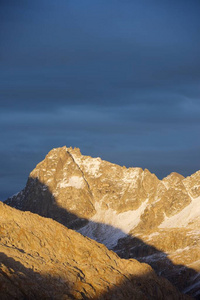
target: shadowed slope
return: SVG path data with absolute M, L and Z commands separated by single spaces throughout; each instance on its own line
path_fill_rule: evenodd
M 0 299 L 99 299 L 170 299 L 179 300 L 190 299 L 180 294 L 166 279 L 157 276 L 150 266 L 146 264 L 142 264 L 135 260 L 122 260 L 113 252 L 108 250 L 105 246 L 87 238 L 72 230 L 70 230 L 53 220 L 44 218 L 29 212 L 21 212 L 0 202 L 0 217 L 1 221 L 0 230 L 1 235 L 0 250 L 1 267 L 0 268 Z
M 54 198 L 46 186 L 45 186 L 34 178 L 34 185 L 37 184 L 37 192 L 38 197 L 36 206 L 32 206 L 32 213 L 37 212 L 41 209 L 38 213 L 46 215 L 64 225 L 81 231 L 81 226 L 90 222 L 90 226 L 96 230 L 95 235 L 101 240 L 100 236 L 108 236 L 107 241 L 113 237 L 125 236 L 125 238 L 120 239 L 113 249 L 116 252 L 123 258 L 129 258 L 134 257 L 138 259 L 139 261 L 144 262 L 146 257 L 153 256 L 158 259 L 156 259 L 147 263 L 152 265 L 158 274 L 162 274 L 174 284 L 182 290 L 188 286 L 188 279 L 197 274 L 194 269 L 190 269 L 183 265 L 174 265 L 170 259 L 169 259 L 167 254 L 144 242 L 140 238 L 129 236 L 121 230 L 110 225 L 89 221 L 86 219 L 80 218 L 74 214 L 73 214 L 58 206 L 54 200 Z M 40 236 L 41 242 L 40 240 L 41 245 L 45 246 L 45 240 L 49 232 L 47 230 L 44 236 Z M 37 227 L 38 224 L 34 223 L 35 227 L 32 225 L 32 235 Z M 31 213 L 23 213 L 25 217 L 32 217 Z M 34 242 L 30 244 L 30 249 L 35 248 Z M 14 247 L 20 249 L 20 245 L 16 244 Z M 119 291 L 118 286 L 115 291 L 118 295 Z M 57 226 L 57 223 L 52 223 L 53 226 Z M 48 223 L 52 221 L 47 218 Z M 43 198 L 41 195 L 38 191 L 41 191 Z M 126 281 L 122 284 L 126 286 Z M 51 245 L 53 246 L 53 241 L 51 241 Z M 38 215 L 34 215 L 35 219 Z M 127 285 L 131 285 L 129 281 Z M 91 265 L 90 268 L 94 268 Z M 43 210 L 45 206 L 45 211 Z M 53 230 L 52 226 L 51 230 Z M 54 240 L 53 236 L 52 240 Z
M 200 220 L 198 212 L 200 211 L 199 201 L 200 191 L 200 172 L 197 172 L 190 177 L 186 178 L 174 172 L 161 181 L 147 170 L 139 168 L 131 168 L 127 169 L 96 158 L 81 155 L 80 150 L 63 147 L 51 150 L 46 157 L 31 173 L 25 189 L 17 195 L 7 200 L 6 203 L 22 210 L 29 210 L 44 216 L 52 218 L 70 228 L 76 229 L 83 234 L 104 244 L 110 249 L 114 249 L 121 257 L 136 257 L 141 261 L 145 261 L 152 265 L 159 274 L 161 273 L 178 286 L 181 290 L 186 288 L 191 294 L 196 294 L 196 289 L 190 288 L 195 284 L 199 287 L 200 281 L 196 273 L 200 270 L 200 260 L 198 226 Z

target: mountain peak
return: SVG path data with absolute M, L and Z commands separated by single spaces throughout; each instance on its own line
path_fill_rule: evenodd
M 18 195 L 8 199 L 6 203 L 22 210 L 27 210 L 55 220 L 70 228 L 76 229 L 81 233 L 104 244 L 109 248 L 114 250 L 122 257 L 139 257 L 140 261 L 145 261 L 152 265 L 158 272 L 162 272 L 167 278 L 176 283 L 179 288 L 183 289 L 197 282 L 197 275 L 193 281 L 189 266 L 194 266 L 195 272 L 200 270 L 199 236 L 197 230 L 200 225 L 200 201 L 200 171 L 186 178 L 179 174 L 174 172 L 160 181 L 156 176 L 146 169 L 136 168 L 125 168 L 97 158 L 82 155 L 79 149 L 65 146 L 50 151 L 42 162 L 41 161 L 30 174 L 26 187 Z M 189 275 L 183 276 L 179 266 L 187 256 L 185 271 Z M 187 276 L 191 277 L 191 283 L 187 281 Z M 144 242 L 148 246 L 142 245 L 140 241 Z M 171 274 L 170 267 L 174 270 Z M 174 274 L 177 276 L 175 281 Z

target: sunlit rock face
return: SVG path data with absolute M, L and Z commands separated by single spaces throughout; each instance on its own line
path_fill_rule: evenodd
M 13 198 L 8 200 L 7 203 L 20 209 L 37 213 L 43 216 L 50 217 L 72 228 L 76 228 L 88 222 L 83 218 L 90 218 L 96 213 L 93 203 L 93 198 L 88 184 L 81 169 L 79 167 L 74 160 L 73 156 L 64 148 L 54 149 L 46 156 L 45 160 L 38 164 L 35 169 L 31 172 L 25 189 Z
M 31 172 L 25 189 L 15 196 L 7 200 L 6 203 L 22 210 L 28 210 L 47 217 L 52 218 L 70 228 L 74 228 L 84 235 L 104 244 L 115 251 L 122 257 L 126 258 L 130 257 L 147 262 L 160 274 L 172 281 L 180 289 L 198 298 L 200 287 L 200 277 L 198 273 L 200 269 L 200 246 L 199 242 L 200 214 L 200 171 L 186 178 L 179 174 L 173 173 L 161 180 L 147 170 L 139 168 L 126 168 L 99 159 L 81 155 L 80 149 L 63 147 L 52 150 L 40 164 Z
M 57 299 L 61 300 L 72 299 L 94 299 L 98 300 L 111 299 L 134 299 L 138 300 L 145 299 L 163 299 L 185 300 L 190 298 L 180 294 L 172 284 L 162 277 L 158 277 L 150 266 L 133 259 L 127 260 L 120 259 L 114 252 L 108 250 L 105 246 L 85 237 L 78 233 L 50 219 L 45 218 L 29 212 L 23 212 L 8 206 L 0 202 L 0 231 L 1 235 L 0 250 L 0 299 L 4 300 L 17 299 Z

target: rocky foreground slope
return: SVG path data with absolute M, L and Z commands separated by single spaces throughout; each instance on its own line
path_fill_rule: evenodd
M 65 299 L 139 299 L 164 299 L 185 300 L 190 298 L 182 295 L 166 279 L 157 276 L 150 266 L 133 259 L 129 260 L 120 259 L 114 252 L 108 250 L 105 246 L 85 237 L 78 233 L 65 227 L 51 219 L 44 218 L 29 212 L 22 212 L 6 205 L 0 202 L 0 299 L 4 300 L 15 299 L 56 299 L 60 300 Z
M 186 178 L 174 172 L 161 181 L 147 170 L 139 168 L 125 168 L 99 159 L 81 155 L 80 150 L 63 147 L 51 151 L 41 163 L 31 172 L 25 189 L 15 196 L 7 200 L 6 203 L 19 209 L 32 211 L 43 216 L 50 217 L 66 226 L 77 230 L 84 235 L 94 239 L 112 249 L 124 258 L 136 258 L 140 261 L 148 262 L 156 270 L 157 274 L 161 274 L 170 280 L 181 290 L 196 297 L 200 297 L 200 213 L 200 171 Z

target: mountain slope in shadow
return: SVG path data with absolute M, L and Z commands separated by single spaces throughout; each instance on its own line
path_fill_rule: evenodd
M 46 157 L 31 173 L 25 189 L 12 198 L 8 199 L 5 203 L 22 210 L 28 210 L 43 216 L 51 218 L 70 228 L 74 229 L 87 236 L 105 245 L 116 252 L 121 258 L 136 258 L 151 265 L 157 273 L 166 277 L 181 290 L 184 290 L 193 295 L 197 295 L 200 284 L 200 278 L 198 274 L 200 270 L 199 233 L 198 235 L 200 192 L 200 171 L 185 179 L 181 174 L 173 173 L 161 181 L 147 170 L 139 168 L 131 168 L 127 169 L 96 158 L 81 155 L 79 149 L 62 147 L 51 151 Z
M 172 282 L 172 284 L 176 283 L 177 287 L 181 290 L 187 287 L 188 280 L 191 276 L 195 276 L 198 274 L 194 270 L 182 265 L 174 265 L 172 261 L 169 259 L 167 254 L 157 249 L 153 246 L 144 243 L 141 239 L 127 235 L 119 229 L 107 224 L 104 224 L 90 221 L 79 217 L 67 211 L 61 207 L 57 206 L 56 201 L 54 201 L 53 196 L 46 186 L 45 186 L 37 180 L 37 191 L 41 190 L 43 196 L 45 190 L 45 197 L 43 198 L 37 197 L 41 204 L 41 207 L 37 202 L 37 205 L 33 207 L 32 213 L 38 213 L 38 206 L 40 210 L 38 214 L 45 216 L 51 219 L 41 219 L 35 214 L 21 212 L 22 216 L 20 215 L 20 211 L 16 210 L 9 215 L 13 216 L 16 211 L 19 218 L 25 217 L 26 222 L 31 223 L 31 235 L 37 235 L 38 227 L 36 220 L 40 223 L 50 222 L 53 218 L 56 222 L 52 222 L 52 229 L 44 230 L 39 239 L 42 247 L 46 248 L 46 241 L 49 236 L 49 230 L 54 231 L 54 226 L 57 227 L 57 221 L 58 222 L 65 226 L 72 229 L 81 230 L 84 226 L 90 222 L 90 226 L 97 229 L 100 228 L 101 232 L 105 237 L 109 232 L 111 240 L 113 235 L 118 237 L 123 236 L 127 237 L 120 239 L 113 249 L 116 253 L 119 253 L 122 258 L 129 258 L 134 257 L 141 262 L 145 262 L 145 257 L 151 256 L 158 257 L 154 262 L 154 266 L 158 275 L 162 273 Z M 123 279 L 121 284 L 120 282 L 120 287 L 116 286 L 108 289 L 103 295 L 109 298 L 102 298 L 103 299 L 112 299 L 113 295 L 120 295 L 118 299 L 145 299 L 146 296 L 139 293 L 141 298 L 131 298 L 126 288 L 126 284 L 132 286 L 130 282 Z M 136 276 L 138 281 L 138 286 L 145 284 L 145 280 L 149 280 L 148 276 Z M 55 237 L 51 236 L 52 241 L 48 241 L 49 245 L 52 249 L 45 250 L 45 252 L 56 251 L 53 246 Z M 89 265 L 87 262 L 91 254 L 85 257 L 87 269 L 88 268 L 94 269 L 93 263 L 98 263 L 93 260 Z M 16 241 L 14 248 L 26 254 L 27 250 L 22 250 L 22 245 Z M 87 244 L 90 240 L 87 238 L 81 242 L 81 248 L 84 248 L 85 243 Z M 35 241 L 29 245 L 28 251 L 32 252 L 32 248 L 35 249 Z M 196 292 L 196 290 L 189 290 L 188 294 L 193 296 Z M 163 295 L 156 298 L 153 291 L 154 297 L 153 299 L 165 299 Z M 9 236 L 9 229 L 7 225 L 4 225 L 4 231 L 6 227 L 6 230 Z M 62 242 L 61 239 L 58 243 L 58 247 L 62 247 Z M 16 235 L 17 240 L 25 235 L 22 235 Z M 79 244 L 74 243 L 74 250 Z M 66 261 L 69 257 L 67 252 L 67 257 L 63 256 Z M 44 200 L 46 204 L 45 212 L 44 209 Z M 14 222 L 15 218 L 11 217 L 12 222 Z M 23 221 L 21 226 L 26 227 Z M 96 232 L 96 236 L 99 237 L 99 232 Z M 111 285 L 108 279 L 106 284 Z M 111 257 L 111 254 L 105 254 L 110 257 Z M 34 222 L 30 222 L 33 217 Z M 80 234 L 74 232 L 76 234 L 80 237 Z M 38 254 L 40 251 L 40 246 L 38 249 Z M 134 277 L 131 281 L 135 282 Z M 52 267 L 55 269 L 58 267 L 54 266 Z M 134 253 L 130 252 L 135 249 Z M 5 222 L 9 222 L 8 218 Z M 23 227 L 20 231 L 24 231 Z M 99 254 L 101 258 L 103 254 Z M 158 265 L 157 261 L 161 261 Z M 169 298 L 173 300 L 177 298 Z M 101 246 L 105 249 L 107 247 Z M 115 262 L 116 256 L 115 255 L 114 260 Z M 177 276 L 177 269 L 179 271 Z M 102 299 L 100 298 L 93 298 L 95 299 Z M 93 296 L 97 297 L 94 293 Z M 39 227 L 41 229 L 41 223 Z M 74 231 L 70 231 L 71 234 Z M 28 239 L 32 239 L 30 236 Z M 112 274 L 112 268 L 110 270 Z M 167 273 L 170 276 L 166 276 Z M 164 295 L 167 295 L 166 291 Z M 126 296 L 128 298 L 122 298 Z M 171 295 L 170 297 L 175 297 Z M 45 274 L 44 278 L 46 278 Z
M 114 252 L 110 251 L 103 245 L 81 235 L 73 230 L 68 229 L 64 226 L 50 219 L 41 217 L 36 214 L 28 212 L 21 212 L 0 202 L 0 217 L 1 221 L 0 230 L 1 235 L 0 250 L 0 297 L 2 300 L 17 299 L 93 299 L 99 300 L 108 299 L 166 299 L 183 300 L 190 299 L 189 296 L 183 295 L 168 281 L 162 277 L 158 277 L 151 267 L 146 264 L 142 264 L 133 259 L 127 260 L 120 259 Z

